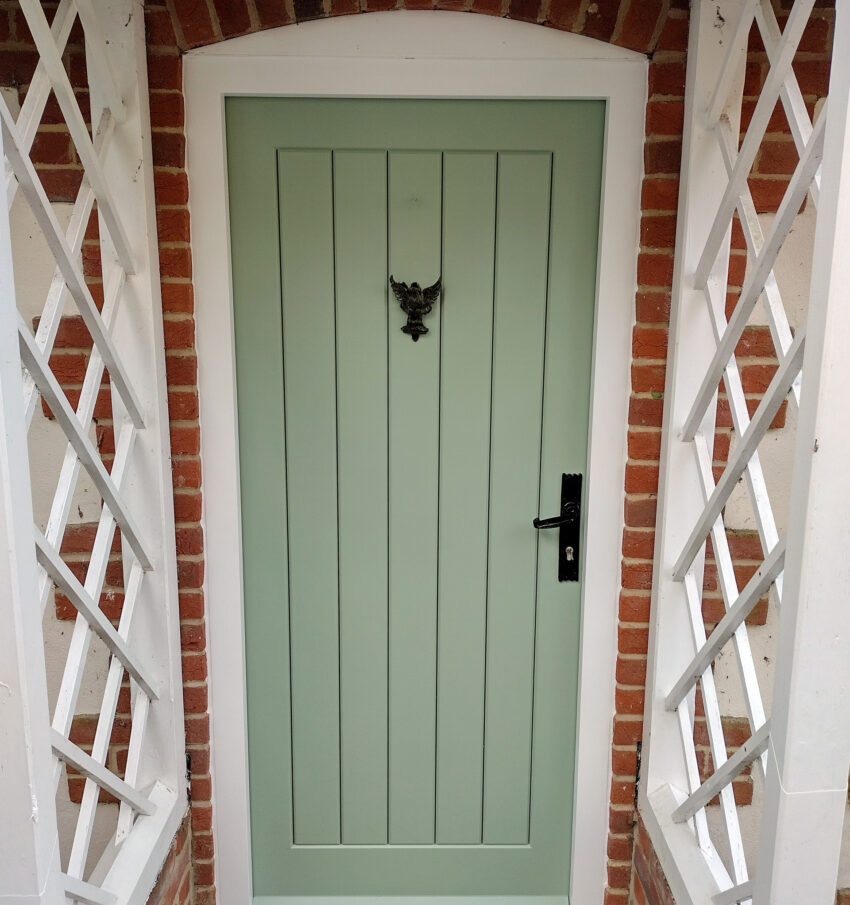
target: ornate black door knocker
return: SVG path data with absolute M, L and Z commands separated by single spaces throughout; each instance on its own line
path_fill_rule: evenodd
M 401 331 L 411 336 L 414 342 L 418 341 L 419 337 L 429 332 L 427 327 L 422 323 L 422 318 L 429 313 L 441 294 L 441 277 L 432 285 L 424 289 L 416 281 L 409 285 L 403 282 L 396 282 L 391 274 L 390 284 L 396 299 L 402 309 L 408 317 L 406 324 L 402 326 Z

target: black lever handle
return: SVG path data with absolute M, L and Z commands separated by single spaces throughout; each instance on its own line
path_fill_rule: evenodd
M 577 503 L 571 501 L 564 504 L 561 516 L 546 519 L 534 518 L 533 525 L 537 530 L 541 529 L 558 528 L 575 523 L 578 519 L 580 510 Z
M 562 480 L 560 506 L 560 515 L 547 519 L 534 518 L 532 523 L 535 529 L 543 529 L 558 528 L 558 581 L 579 581 L 579 564 L 581 525 L 581 506 L 582 476 L 578 474 L 562 474 Z

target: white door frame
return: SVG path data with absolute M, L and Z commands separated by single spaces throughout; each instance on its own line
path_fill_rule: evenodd
M 570 900 L 577 905 L 601 905 L 605 888 L 619 590 L 632 333 L 639 229 L 647 60 L 639 54 L 579 36 L 503 19 L 446 12 L 390 12 L 323 20 L 261 32 L 191 52 L 183 58 L 186 113 L 204 497 L 212 771 L 217 884 L 220 900 L 228 905 L 249 905 L 251 898 L 240 509 L 235 371 L 224 135 L 224 98 L 229 95 L 562 98 L 604 99 L 608 102 L 589 441 L 585 573 L 583 587 L 574 827 Z

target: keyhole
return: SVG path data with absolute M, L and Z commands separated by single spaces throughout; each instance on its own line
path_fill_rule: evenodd
M 565 557 L 568 562 L 574 561 L 574 550 L 573 546 L 567 546 L 565 549 Z

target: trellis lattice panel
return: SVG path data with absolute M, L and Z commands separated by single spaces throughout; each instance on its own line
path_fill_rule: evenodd
M 31 73 L 17 91 L 4 91 L 0 111 L 0 141 L 5 162 L 4 204 L 0 213 L 2 388 L 0 463 L 4 555 L 0 567 L 0 617 L 4 622 L 0 682 L 10 701 L 0 709 L 0 758 L 7 776 L 0 784 L 5 837 L 19 840 L 15 846 L 0 845 L 0 898 L 54 903 L 65 900 L 103 904 L 145 901 L 186 808 L 186 792 L 176 574 L 161 310 L 156 251 L 142 5 L 134 0 L 61 0 L 49 20 L 39 0 L 20 0 L 16 22 L 25 23 L 38 53 Z M 30 156 L 44 135 L 63 137 L 82 170 L 73 205 L 50 202 L 51 185 Z M 72 67 L 86 67 L 88 91 L 71 86 Z
M 833 62 L 828 100 L 817 108 L 802 95 L 795 67 L 814 12 L 814 0 L 796 0 L 780 21 L 770 0 L 741 0 L 720 4 L 701 2 L 692 7 L 683 162 L 660 490 L 647 713 L 647 775 L 641 793 L 641 810 L 678 902 L 773 903 L 833 900 L 846 794 L 850 733 L 835 727 L 826 700 L 846 689 L 850 675 L 838 651 L 847 616 L 841 601 L 849 570 L 840 544 L 847 531 L 847 476 L 838 467 L 849 430 L 839 382 L 850 377 L 838 337 L 847 335 L 846 299 L 840 299 L 850 206 L 847 180 L 849 67 L 839 54 Z M 778 207 L 771 218 L 758 217 L 751 186 L 752 171 L 775 120 L 786 122 L 796 156 Z M 757 390 L 739 362 L 752 324 L 764 324 L 771 336 Z M 748 47 L 760 41 L 769 63 L 756 102 L 741 113 Z M 796 426 L 792 476 L 775 473 L 773 428 L 787 419 Z M 782 273 L 790 268 L 812 269 L 807 304 L 794 308 Z M 730 250 L 737 244 L 747 250 L 747 272 L 739 291 L 731 291 Z M 813 253 L 801 252 L 791 235 L 803 217 L 816 222 Z M 833 46 L 849 46 L 850 10 L 837 5 Z M 742 543 L 736 520 L 743 510 L 751 531 L 745 568 L 739 564 Z M 710 614 L 705 589 L 716 585 L 722 597 L 721 612 Z M 742 780 L 754 773 L 755 801 L 746 814 Z M 717 451 L 716 431 L 731 426 L 729 450 Z M 769 633 L 752 628 L 758 610 L 767 614 Z M 736 698 L 744 712 L 729 714 Z

